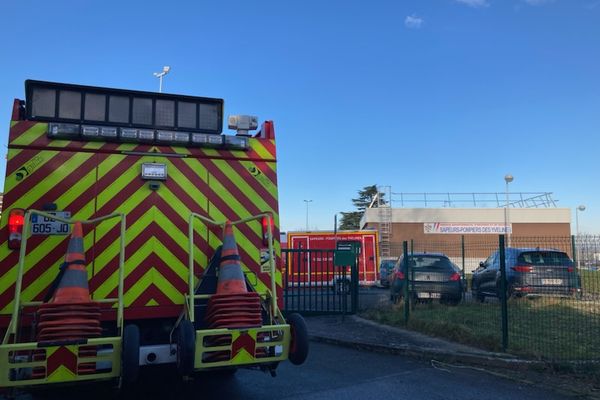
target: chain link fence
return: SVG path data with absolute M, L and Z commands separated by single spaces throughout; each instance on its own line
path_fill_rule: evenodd
M 588 236 L 577 240 L 573 237 L 456 237 L 446 241 L 409 241 L 391 250 L 399 259 L 390 278 L 389 305 L 381 304 L 363 312 L 369 317 L 492 351 L 505 351 L 528 358 L 552 361 L 597 361 L 600 357 L 600 236 Z M 383 294 L 388 302 L 387 291 Z

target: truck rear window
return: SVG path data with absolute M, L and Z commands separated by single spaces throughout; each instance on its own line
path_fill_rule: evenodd
M 524 252 L 519 254 L 518 259 L 518 264 L 533 265 L 556 266 L 570 266 L 573 264 L 571 260 L 567 254 L 563 252 L 549 251 L 531 251 L 529 252 Z

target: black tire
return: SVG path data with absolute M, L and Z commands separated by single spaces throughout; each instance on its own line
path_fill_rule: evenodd
M 485 298 L 486 296 L 477 289 L 472 288 L 472 295 L 475 300 L 481 303 L 483 303 L 485 302 Z
M 182 320 L 177 328 L 176 333 L 177 357 L 177 368 L 181 376 L 188 376 L 192 374 L 194 369 L 195 345 L 195 329 L 190 320 Z
M 129 385 L 134 383 L 138 380 L 139 372 L 140 338 L 140 332 L 137 325 L 128 325 L 124 327 L 121 360 L 121 377 L 123 385 Z
M 308 355 L 309 349 L 309 339 L 307 326 L 305 321 L 302 316 L 296 313 L 292 313 L 286 318 L 287 322 L 290 326 L 290 330 L 291 336 L 289 353 L 288 357 L 291 363 L 295 365 L 300 365 L 304 363 Z

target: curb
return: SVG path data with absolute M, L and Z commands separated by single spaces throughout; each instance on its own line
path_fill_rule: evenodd
M 336 345 L 356 349 L 388 354 L 403 355 L 422 360 L 434 360 L 450 363 L 459 363 L 480 366 L 494 367 L 523 370 L 530 369 L 538 371 L 550 369 L 550 365 L 544 361 L 530 360 L 526 360 L 502 353 L 486 352 L 471 352 L 431 348 L 411 344 L 391 345 L 384 345 L 358 339 L 349 340 L 324 334 L 309 334 L 310 341 Z M 419 334 L 411 331 L 406 331 L 402 329 L 381 324 L 355 316 L 350 316 L 354 321 L 360 323 L 388 331 L 397 332 L 406 335 Z

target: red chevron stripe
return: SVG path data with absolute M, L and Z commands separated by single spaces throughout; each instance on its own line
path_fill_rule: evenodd
M 260 214 L 261 212 L 265 211 L 258 208 L 235 183 L 228 178 L 218 167 L 215 163 L 220 161 L 208 161 L 205 165 L 212 176 L 215 177 L 218 182 L 222 184 L 233 197 L 247 210 L 249 214 L 254 215 Z
M 125 252 L 127 256 L 133 254 L 137 251 L 153 236 L 167 246 L 172 253 L 178 253 L 174 255 L 185 265 L 187 265 L 187 253 L 177 245 L 167 233 L 163 231 L 161 227 L 153 221 L 145 230 L 143 235 L 139 235 L 127 245 Z M 92 284 L 96 287 L 109 278 L 112 273 L 118 269 L 118 255 L 115 255 L 107 264 L 104 268 L 97 273 L 92 279 Z M 126 262 L 130 259 L 127 257 Z M 175 246 L 179 249 L 170 246 Z M 138 268 L 139 266 L 134 267 Z
M 235 171 L 239 174 L 242 179 L 249 183 L 257 193 L 269 206 L 274 212 L 278 213 L 278 206 L 277 199 L 272 196 L 257 180 L 239 161 L 233 161 L 227 164 Z
M 272 158 L 276 160 L 276 147 L 274 141 L 270 140 L 261 140 L 260 142 L 267 151 L 268 151 Z
M 31 128 L 36 124 L 36 122 L 30 121 L 19 121 L 14 125 L 10 128 L 9 137 L 9 144 Z
M 76 153 L 61 152 L 53 156 L 44 164 L 40 166 L 24 179 L 22 183 L 18 185 L 9 192 L 14 199 L 18 199 L 33 188 L 33 186 L 41 182 L 56 172 L 57 169 L 76 155 Z
M 159 305 L 164 306 L 172 305 L 174 304 L 158 287 L 152 284 L 131 304 L 131 307 L 143 307 L 151 300 L 155 300 Z M 152 308 L 148 311 L 153 314 Z

